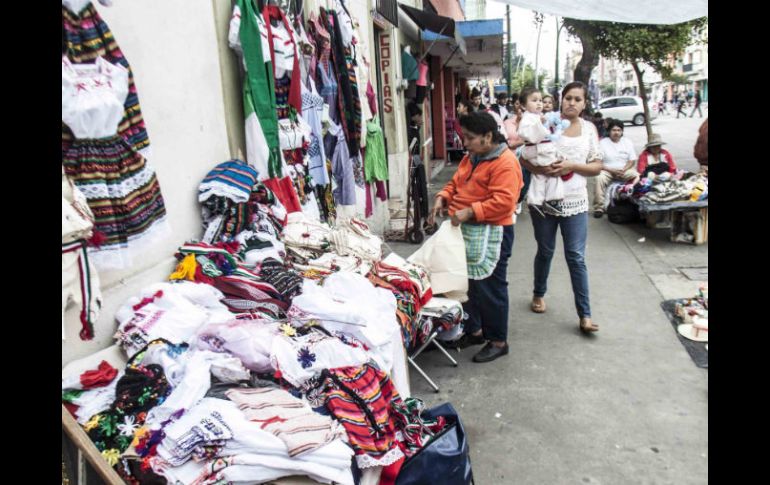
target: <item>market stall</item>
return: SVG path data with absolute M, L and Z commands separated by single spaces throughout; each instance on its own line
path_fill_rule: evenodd
M 649 227 L 658 228 L 670 228 L 670 241 L 697 244 L 702 244 L 708 241 L 708 177 L 704 174 L 697 174 L 678 169 L 675 173 L 664 172 L 660 174 L 650 173 L 635 184 L 613 183 L 608 187 L 606 201 L 608 218 L 614 222 L 624 222 L 628 220 L 627 209 L 631 204 L 639 214 L 646 218 Z
M 361 128 L 373 119 L 376 105 L 368 95 L 368 63 L 357 49 L 357 26 L 343 3 L 299 16 L 268 3 L 259 11 L 251 1 L 236 0 L 230 22 L 229 43 L 241 58 L 247 160 L 213 161 L 209 172 L 196 184 L 202 227 L 176 249 L 176 265 L 165 280 L 149 284 L 124 301 L 114 314 L 114 346 L 64 365 L 62 372 L 63 429 L 107 481 L 113 483 L 115 471 L 126 483 L 265 483 L 296 475 L 324 483 L 394 483 L 405 475 L 418 484 L 436 447 L 451 451 L 452 464 L 438 477 L 447 483 L 470 483 L 472 475 L 462 425 L 451 405 L 430 410 L 409 391 L 408 362 L 438 337 L 457 336 L 463 316 L 459 302 L 434 296 L 429 273 L 421 266 L 388 254 L 382 240 L 347 209 L 370 201 L 388 175 L 381 130 Z M 128 268 L 142 258 L 143 245 L 168 230 L 163 194 L 145 150 L 149 145 L 130 68 L 108 28 L 90 1 L 63 1 L 62 114 L 62 215 L 63 312 L 73 303 L 80 308 L 81 339 L 92 339 L 101 304 L 98 271 L 110 266 Z M 183 181 L 164 182 L 163 191 Z

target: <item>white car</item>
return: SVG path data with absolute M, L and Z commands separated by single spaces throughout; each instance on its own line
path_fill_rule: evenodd
M 610 118 L 632 123 L 637 126 L 645 125 L 645 118 L 643 105 L 641 97 L 631 96 L 616 96 L 603 99 L 600 101 L 598 110 L 605 119 Z M 651 119 L 655 119 L 657 115 L 652 109 L 651 105 L 649 106 Z

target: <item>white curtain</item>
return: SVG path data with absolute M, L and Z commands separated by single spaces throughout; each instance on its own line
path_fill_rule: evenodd
M 678 0 L 674 2 L 670 0 L 646 0 L 642 2 L 635 2 L 618 0 L 492 0 L 501 3 L 505 3 L 547 14 L 585 20 L 595 20 L 627 23 L 650 24 L 672 24 L 684 22 L 708 15 L 708 0 Z

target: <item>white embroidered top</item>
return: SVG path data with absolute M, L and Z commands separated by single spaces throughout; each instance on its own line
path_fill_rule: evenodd
M 567 136 L 563 134 L 554 143 L 561 154 L 568 160 L 575 163 L 587 163 L 594 160 L 602 160 L 602 155 L 599 145 L 598 135 L 594 125 L 581 119 L 581 135 L 574 137 Z M 587 181 L 586 177 L 574 172 L 572 178 L 564 182 L 564 198 L 560 203 L 560 208 L 566 218 L 589 210 L 587 189 L 586 187 Z
M 74 64 L 66 57 L 62 57 L 62 121 L 67 124 L 75 136 L 80 139 L 109 137 L 117 134 L 118 126 L 124 115 L 124 104 L 128 91 L 128 70 L 120 64 L 112 64 L 99 56 L 94 64 Z

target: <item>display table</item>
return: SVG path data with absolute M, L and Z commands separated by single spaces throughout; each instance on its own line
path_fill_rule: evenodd
M 638 205 L 640 214 L 650 216 L 657 213 L 662 213 L 667 215 L 670 221 L 670 237 L 672 242 L 684 242 L 698 245 L 708 242 L 708 199 L 700 201 L 676 201 L 665 203 L 651 203 L 635 199 L 630 199 Z

